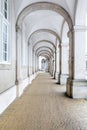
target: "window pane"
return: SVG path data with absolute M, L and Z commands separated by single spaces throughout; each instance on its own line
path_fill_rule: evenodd
M 5 0 L 4 3 L 4 16 L 6 20 L 7 18 L 7 1 Z
M 5 10 L 4 15 L 4 16 L 7 20 L 7 12 Z
M 7 61 L 8 52 L 8 48 L 7 50 L 8 47 L 7 36 L 7 26 L 4 22 L 3 24 L 3 61 Z
M 7 61 L 7 53 L 4 52 L 3 55 L 3 60 L 6 61 Z
M 5 50 L 7 53 L 7 44 L 5 44 Z
M 5 9 L 7 12 L 7 3 L 5 1 Z

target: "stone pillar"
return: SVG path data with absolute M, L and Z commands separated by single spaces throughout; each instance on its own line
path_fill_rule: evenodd
M 35 53 L 35 72 L 37 72 L 37 55 Z
M 32 74 L 32 47 L 30 43 L 29 45 L 29 76 L 33 75 Z
M 27 61 L 28 65 L 28 78 L 29 76 L 29 43 L 28 46 L 28 63 Z
M 32 54 L 32 74 L 36 73 L 35 72 L 35 51 L 33 49 Z
M 46 72 L 48 72 L 48 62 L 49 62 L 47 58 L 46 60 Z
M 21 37 L 22 33 L 21 28 L 22 27 L 16 26 L 16 85 L 18 85 L 21 79 L 21 39 L 22 41 Z
M 55 59 L 55 79 L 58 79 L 59 69 L 59 48 L 57 46 L 56 50 Z
M 56 52 L 54 53 L 53 64 L 53 76 L 55 80 L 55 76 L 56 66 Z
M 69 56 L 69 77 L 67 81 L 67 95 L 73 98 L 87 98 L 87 83 L 85 79 L 85 31 L 86 31 L 85 27 L 84 27 L 76 26 L 78 27 L 73 27 L 75 28 L 68 33 L 69 39 L 69 48 L 70 46 L 69 51 L 70 49 Z
M 53 62 L 53 58 L 51 56 L 50 61 L 50 73 L 52 77 L 53 75 L 53 70 L 54 66 Z
M 22 76 L 21 71 L 21 49 L 22 35 L 21 26 L 16 26 L 16 76 L 15 74 L 16 78 L 16 82 L 15 80 L 16 88 L 16 96 L 19 97 L 19 92 L 20 94 L 19 90 L 19 86 L 21 82 L 21 74 Z
M 61 55 L 62 51 L 61 48 L 61 44 L 59 44 L 59 67 L 58 80 L 58 84 L 60 84 L 60 80 L 61 72 Z
M 66 84 L 68 76 L 69 76 L 69 62 L 68 64 L 69 60 L 69 43 L 61 43 L 61 51 L 62 49 L 61 54 L 62 52 L 61 57 L 62 58 L 61 61 L 62 59 L 61 64 L 61 70 L 60 83 L 62 84 Z
M 39 71 L 39 56 L 37 56 L 37 71 Z

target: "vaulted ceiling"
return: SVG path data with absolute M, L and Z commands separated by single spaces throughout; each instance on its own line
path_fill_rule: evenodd
M 23 19 L 22 23 L 26 24 L 25 25 L 25 27 L 27 38 L 27 42 L 28 40 L 29 44 L 32 44 L 32 47 L 39 52 L 39 50 L 43 52 L 42 54 L 44 55 L 49 49 L 52 54 L 55 50 L 56 46 L 57 43 L 56 42 L 57 40 L 59 45 L 60 41 L 62 41 L 62 37 L 63 27 L 64 26 L 66 30 L 65 33 L 63 33 L 65 36 L 65 42 L 67 39 L 67 33 L 69 29 L 67 24 L 66 21 L 62 15 L 58 13 L 53 10 L 46 9 L 39 9 L 27 14 L 27 16 Z M 76 6 L 76 0 L 44 0 L 45 3 L 48 2 L 54 3 L 59 6 L 65 10 L 67 11 L 70 16 L 72 20 L 73 21 L 74 21 Z M 16 19 L 22 10 L 23 10 L 30 5 L 39 2 L 44 2 L 41 0 L 13 0 L 15 8 L 15 13 Z M 53 51 L 53 52 L 51 51 L 52 49 Z M 64 40 L 64 35 L 63 38 Z

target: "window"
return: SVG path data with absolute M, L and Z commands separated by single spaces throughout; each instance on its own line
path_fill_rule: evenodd
M 3 24 L 3 61 L 8 61 L 8 30 L 7 32 L 8 29 L 6 24 L 4 22 Z
M 0 6 L 1 10 L 0 11 L 0 28 L 1 26 L 0 30 L 1 28 L 0 33 L 0 61 L 1 65 L 3 62 L 4 64 L 9 62 L 9 51 L 10 51 L 8 47 L 9 45 L 9 37 L 8 33 L 9 35 L 8 29 L 9 31 L 9 27 L 8 14 L 8 0 L 1 0 L 1 5 L 2 5 L 4 6 Z
M 2 53 L 3 57 L 2 55 L 3 59 L 2 57 L 3 62 L 8 62 L 8 25 L 9 27 L 8 22 L 8 9 L 7 0 L 4 0 L 3 9 L 3 32 L 2 30 L 3 37 L 2 41 L 3 47 L 2 51 L 3 49 L 3 55 Z
M 4 14 L 4 18 L 7 19 L 7 14 L 8 16 L 7 9 L 8 11 L 7 7 L 8 8 L 7 4 L 7 0 L 4 0 L 4 10 L 3 8 Z

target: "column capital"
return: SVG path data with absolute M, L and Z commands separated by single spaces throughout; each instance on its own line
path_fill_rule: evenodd
M 74 26 L 72 31 L 74 32 L 81 31 L 82 32 L 87 31 L 87 26 L 83 26 L 77 25 L 78 26 Z
M 87 31 L 87 26 L 77 25 L 76 26 L 72 26 L 74 27 L 68 31 L 67 36 L 70 37 L 68 36 L 74 32 L 83 32 Z
M 21 27 L 19 25 L 15 25 L 17 26 L 14 28 L 16 28 L 16 32 L 21 32 Z
M 56 50 L 56 54 L 59 53 L 59 50 Z
M 61 48 L 61 44 L 59 44 L 58 47 Z
M 61 45 L 63 47 L 68 47 L 69 45 L 69 43 L 67 42 L 62 42 Z

